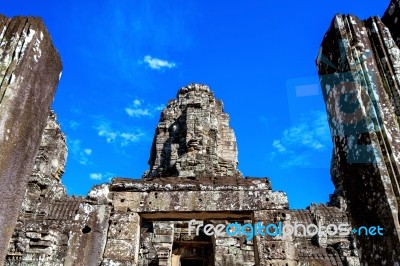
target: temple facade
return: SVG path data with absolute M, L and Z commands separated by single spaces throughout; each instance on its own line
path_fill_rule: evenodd
M 0 205 L 0 265 L 94 265 L 147 266 L 154 265 L 177 266 L 232 266 L 271 265 L 275 266 L 342 265 L 400 265 L 399 187 L 400 99 L 400 54 L 397 22 L 400 8 L 399 1 L 392 1 L 383 18 L 373 17 L 364 21 L 349 15 L 336 15 L 323 40 L 316 62 L 327 109 L 327 116 L 334 146 L 331 168 L 332 180 L 336 189 L 327 205 L 312 205 L 302 210 L 290 209 L 286 193 L 273 190 L 268 178 L 247 177 L 238 170 L 237 147 L 235 135 L 229 124 L 230 118 L 210 88 L 202 84 L 190 84 L 180 89 L 175 99 L 170 100 L 162 112 L 155 132 L 149 160 L 149 168 L 141 179 L 113 178 L 111 182 L 95 186 L 86 197 L 68 197 L 61 181 L 68 151 L 65 137 L 50 106 L 61 70 L 60 59 L 41 20 L 36 18 L 0 18 L 0 68 L 1 72 L 0 103 L 0 201 L 8 203 Z M 384 236 L 358 235 L 350 229 L 363 226 L 384 228 Z

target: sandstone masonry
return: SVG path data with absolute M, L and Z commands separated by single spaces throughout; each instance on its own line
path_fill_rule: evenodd
M 353 16 L 336 15 L 322 43 L 317 62 L 318 69 L 327 109 L 334 146 L 331 168 L 332 179 L 336 187 L 335 197 L 344 198 L 354 227 L 379 225 L 385 228 L 385 236 L 378 238 L 363 236 L 357 237 L 362 262 L 375 265 L 379 262 L 394 265 L 400 263 L 400 230 L 399 219 L 400 189 L 399 185 L 400 139 L 399 121 L 400 109 L 399 87 L 400 83 L 400 51 L 389 30 L 377 16 L 363 21 Z M 398 5 L 393 2 L 389 9 L 389 13 L 398 12 Z M 395 35 L 398 28 L 393 28 Z M 391 19 L 386 17 L 387 22 Z
M 203 225 L 228 224 L 232 222 L 247 223 L 275 223 L 292 224 L 296 223 L 321 225 L 349 223 L 348 216 L 344 210 L 334 206 L 314 205 L 305 210 L 290 210 L 285 193 L 273 191 L 269 179 L 242 177 L 236 169 L 237 161 L 236 143 L 233 132 L 229 127 L 227 115 L 222 112 L 222 102 L 216 100 L 207 85 L 191 84 L 179 90 L 177 100 L 173 100 L 163 111 L 156 131 L 150 158 L 150 170 L 157 171 L 156 177 L 148 173 L 141 180 L 114 178 L 111 183 L 94 187 L 86 198 L 71 198 L 66 196 L 60 181 L 66 156 L 65 138 L 58 125 L 54 114 L 50 112 L 33 172 L 30 179 L 21 213 L 9 246 L 6 265 L 177 265 L 306 265 L 310 263 L 317 265 L 358 265 L 358 254 L 351 235 L 342 236 L 323 234 L 312 236 L 281 237 L 257 236 L 248 241 L 244 236 L 231 237 L 225 233 L 218 236 L 207 236 L 202 230 L 198 236 L 188 228 L 189 221 L 194 219 Z M 214 168 L 205 170 L 208 163 L 214 164 Z M 185 105 L 200 102 L 195 108 Z
M 26 188 L 29 175 L 32 171 L 35 157 L 39 147 L 40 141 L 54 94 L 62 68 L 59 56 L 53 45 L 50 37 L 41 19 L 37 18 L 18 17 L 10 19 L 0 15 L 0 144 L 0 199 L 2 203 L 0 207 L 0 266 L 4 260 L 9 240 L 13 232 Z
M 0 200 L 5 203 L 0 205 L 0 265 L 55 265 L 186 266 L 232 266 L 271 265 L 275 266 L 338 265 L 395 265 L 399 264 L 400 232 L 398 211 L 400 202 L 399 176 L 400 110 L 399 85 L 400 81 L 397 19 L 400 11 L 399 1 L 393 1 L 381 21 L 377 16 L 364 21 L 352 16 L 337 15 L 323 40 L 317 62 L 334 145 L 331 172 L 336 189 L 327 205 L 311 205 L 303 210 L 291 210 L 285 193 L 273 190 L 268 178 L 243 177 L 238 168 L 236 139 L 221 101 L 216 99 L 208 86 L 201 84 L 190 84 L 179 90 L 176 99 L 171 100 L 162 112 L 155 133 L 149 161 L 150 168 L 141 179 L 114 178 L 112 182 L 95 186 L 86 197 L 68 197 L 61 182 L 67 155 L 66 141 L 54 113 L 49 108 L 61 68 L 59 58 L 41 21 L 33 18 L 0 18 L 0 69 L 1 73 L 0 96 Z M 287 237 L 262 235 L 247 240 L 245 236 L 207 235 L 203 228 L 198 235 L 189 229 L 189 222 L 194 219 L 202 226 L 233 223 L 293 224 L 297 223 L 323 226 L 348 223 L 355 227 L 381 225 L 385 230 L 384 237 L 370 237 L 351 234 L 342 236 L 320 232 L 313 236 L 302 234 Z
M 150 170 L 144 177 L 167 176 L 171 177 L 178 176 L 208 177 L 231 176 L 238 176 L 241 174 L 236 170 L 237 163 L 237 148 L 236 139 L 233 131 L 229 126 L 229 115 L 223 112 L 223 106 L 222 101 L 216 100 L 213 94 L 207 86 L 196 84 L 192 84 L 179 90 L 176 100 L 171 100 L 162 112 L 159 124 L 156 129 L 156 133 L 154 139 L 149 162 L 150 166 Z

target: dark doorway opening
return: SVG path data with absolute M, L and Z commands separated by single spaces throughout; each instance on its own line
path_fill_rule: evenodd
M 181 259 L 181 266 L 204 266 L 203 261 L 204 260 L 198 259 Z

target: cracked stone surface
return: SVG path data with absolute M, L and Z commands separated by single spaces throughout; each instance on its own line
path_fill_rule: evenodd
M 62 68 L 60 58 L 41 19 L 30 17 L 16 17 L 12 19 L 0 15 L 0 131 L 0 193 L 2 201 L 0 205 L 0 262 L 5 259 L 8 241 L 12 235 L 17 219 L 21 204 L 23 200 L 28 179 L 33 167 L 36 153 L 39 147 L 49 111 Z
M 397 17 L 399 10 L 398 1 L 393 1 L 384 17 L 387 28 L 377 16 L 363 21 L 354 16 L 338 15 L 334 18 L 330 27 L 324 38 L 318 55 L 317 64 L 328 115 L 334 146 L 331 168 L 331 174 L 336 190 L 332 198 L 333 204 L 349 212 L 353 226 L 357 228 L 361 226 L 367 227 L 380 225 L 386 232 L 384 237 L 364 236 L 356 236 L 359 249 L 361 262 L 367 265 L 376 265 L 384 262 L 388 265 L 396 265 L 400 263 L 400 228 L 398 212 L 400 201 L 399 173 L 400 151 L 400 129 L 399 125 L 400 107 L 400 51 L 390 32 L 395 36 L 398 32 Z
M 177 95 L 177 99 L 169 101 L 168 105 L 162 112 L 160 120 L 156 130 L 149 160 L 150 170 L 145 173 L 145 177 L 203 177 L 239 176 L 236 139 L 233 130 L 229 126 L 229 116 L 223 110 L 223 103 L 215 98 L 213 93 L 208 86 L 199 84 L 191 84 L 180 89 Z
M 273 223 L 328 225 L 349 222 L 347 212 L 335 206 L 311 205 L 307 210 L 289 210 L 288 200 L 284 192 L 274 191 L 268 178 L 256 178 L 237 176 L 206 176 L 202 175 L 149 177 L 139 180 L 124 178 L 114 178 L 111 183 L 95 186 L 85 198 L 68 197 L 60 181 L 64 169 L 67 153 L 65 138 L 56 120 L 56 115 L 52 111 L 48 118 L 31 176 L 29 180 L 24 202 L 12 237 L 8 249 L 5 265 L 127 265 L 162 265 L 177 266 L 188 260 L 199 259 L 206 265 L 237 266 L 266 265 L 308 265 L 358 265 L 358 255 L 352 235 L 338 236 L 319 234 L 312 238 L 305 235 L 286 238 L 281 237 L 257 236 L 250 240 L 240 235 L 232 237 L 225 233 L 214 237 L 206 236 L 202 228 L 197 236 L 194 228 L 190 229 L 188 222 L 194 219 L 196 225 L 208 226 L 227 225 L 233 221 L 243 224 L 261 222 L 265 225 Z M 200 156 L 200 160 L 194 165 L 207 164 Z M 186 120 L 182 120 L 180 125 L 185 127 Z
M 400 29 L 399 27 L 400 23 L 399 18 L 400 20 L 400 1 L 398 0 L 391 0 L 389 7 L 387 9 L 384 14 L 382 18 L 382 21 L 385 25 L 390 31 L 394 41 L 395 41 L 398 46 L 399 46 L 400 42 Z
M 0 190 L 11 189 L 12 194 L 0 194 L 1 199 L 13 200 L 6 203 L 8 212 L 7 231 L 0 222 L 0 242 L 6 251 L 0 261 L 7 265 L 98 265 L 145 266 L 156 265 L 177 266 L 181 263 L 200 262 L 207 266 L 294 265 L 375 265 L 384 261 L 389 265 L 396 265 L 399 254 L 398 206 L 399 202 L 398 171 L 400 134 L 399 129 L 400 102 L 399 85 L 400 52 L 393 37 L 397 29 L 390 26 L 390 20 L 396 20 L 399 1 L 393 1 L 384 18 L 388 28 L 376 17 L 363 21 L 353 16 L 336 15 L 323 41 L 317 62 L 328 113 L 334 145 L 331 173 L 336 190 L 328 204 L 312 204 L 304 210 L 291 210 L 285 193 L 273 190 L 268 178 L 243 177 L 237 168 L 237 148 L 235 136 L 221 102 L 205 84 L 191 84 L 179 90 L 176 99 L 170 101 L 162 112 L 150 152 L 149 169 L 141 179 L 114 178 L 111 183 L 95 185 L 85 198 L 67 196 L 61 181 L 67 156 L 66 141 L 55 115 L 49 108 L 61 68 L 58 57 L 40 20 L 29 18 L 0 18 L 0 68 L 3 80 L 1 87 L 0 145 L 0 166 L 9 170 L 0 172 Z M 258 235 L 249 240 L 242 236 L 229 236 L 225 233 L 214 237 L 207 236 L 202 228 L 196 236 L 194 228 L 189 229 L 189 221 L 194 220 L 196 226 L 213 226 L 235 222 L 242 223 L 323 225 L 350 223 L 354 226 L 380 225 L 393 234 L 380 238 L 357 237 L 352 234 L 341 236 L 319 232 L 311 237 L 303 234 L 293 237 Z M 350 114 L 342 110 L 355 104 L 360 107 Z M 40 75 L 50 64 L 53 69 L 46 75 Z M 41 90 L 31 87 L 38 82 L 42 85 Z M 8 153 L 18 144 L 18 153 Z M 25 93 L 33 99 L 24 99 Z M 9 174 L 17 168 L 16 175 Z M 29 152 L 21 148 L 29 147 Z

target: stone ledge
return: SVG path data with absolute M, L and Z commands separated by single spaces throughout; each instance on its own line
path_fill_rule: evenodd
M 110 187 L 110 191 L 114 192 L 119 191 L 145 192 L 148 191 L 218 191 L 231 190 L 235 191 L 242 190 L 271 190 L 271 184 L 269 178 L 254 178 L 248 177 L 244 178 L 238 177 L 203 177 L 199 178 L 195 177 L 162 177 L 164 178 L 140 179 L 118 178 L 113 178 Z
M 249 190 L 229 191 L 167 191 L 135 192 L 118 192 L 113 194 L 113 202 L 114 210 L 118 212 L 124 212 L 129 211 L 141 213 L 144 212 L 157 212 L 174 211 L 178 212 L 203 211 L 244 211 L 259 210 L 282 209 L 288 209 L 288 201 L 285 193 L 281 192 L 274 192 L 270 190 L 258 190 L 253 191 Z

